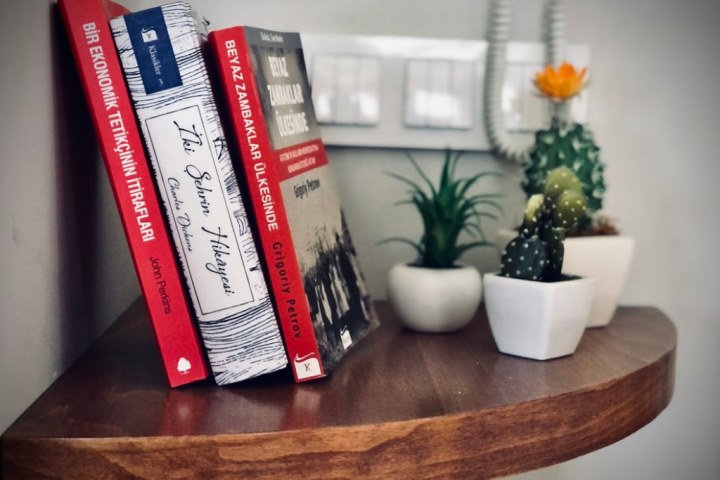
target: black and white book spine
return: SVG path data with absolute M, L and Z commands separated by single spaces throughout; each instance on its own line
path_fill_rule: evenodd
M 177 2 L 119 17 L 111 21 L 111 27 L 171 229 L 210 364 L 218 384 L 227 384 L 285 368 L 287 362 L 275 313 L 268 290 L 220 121 L 203 53 L 203 47 L 207 37 L 207 25 L 186 2 Z

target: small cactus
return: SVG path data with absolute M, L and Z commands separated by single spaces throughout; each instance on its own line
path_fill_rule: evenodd
M 547 264 L 547 250 L 545 245 L 538 237 L 526 238 L 519 236 L 513 240 L 508 244 L 502 257 L 503 275 L 521 279 L 532 280 L 539 280 Z
M 527 238 L 532 237 L 535 233 L 537 226 L 542 214 L 544 200 L 544 196 L 540 193 L 535 195 L 531 196 L 527 203 L 527 206 L 525 212 L 523 224 L 520 231 L 521 235 Z
M 565 191 L 556 201 L 553 210 L 553 225 L 560 228 L 569 229 L 581 220 L 586 211 L 586 200 L 582 193 L 573 191 Z
M 502 266 L 501 275 L 521 279 L 543 281 L 556 281 L 562 279 L 562 268 L 564 253 L 564 241 L 567 231 L 575 226 L 586 214 L 587 202 L 582 192 L 582 186 L 576 175 L 568 167 L 560 167 L 549 172 L 541 194 L 534 194 L 529 198 L 519 236 L 510 242 L 506 248 L 501 260 Z
M 606 188 L 604 177 L 604 165 L 600 157 L 600 150 L 595 142 L 591 131 L 583 125 L 554 118 L 551 125 L 548 129 L 537 132 L 535 143 L 531 150 L 529 159 L 523 167 L 525 177 L 522 183 L 522 187 L 528 197 L 541 192 L 549 171 L 561 166 L 566 166 L 574 172 L 582 185 L 582 192 L 587 200 L 587 211 L 579 223 L 579 229 L 588 228 L 593 222 L 593 216 L 603 207 L 603 199 Z
M 586 231 L 597 222 L 597 213 L 602 207 L 603 198 L 606 188 L 604 178 L 604 165 L 600 158 L 600 150 L 594 140 L 592 133 L 587 127 L 572 121 L 570 111 L 571 99 L 578 95 L 587 84 L 586 76 L 587 68 L 577 68 L 568 62 L 564 62 L 558 67 L 548 66 L 536 73 L 534 81 L 539 93 L 550 101 L 553 111 L 551 125 L 546 129 L 540 130 L 536 133 L 535 142 L 529 153 L 529 158 L 523 167 L 525 176 L 522 187 L 528 198 L 536 194 L 542 193 L 546 186 L 549 173 L 559 167 L 565 166 L 574 172 L 582 188 L 581 192 L 586 198 L 586 212 L 578 221 L 578 230 Z

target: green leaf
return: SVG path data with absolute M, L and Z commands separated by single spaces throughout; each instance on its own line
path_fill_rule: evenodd
M 396 241 L 410 245 L 417 251 L 421 265 L 433 268 L 445 268 L 453 266 L 461 254 L 472 248 L 492 246 L 486 239 L 481 224 L 482 219 L 499 219 L 495 213 L 504 214 L 502 207 L 494 200 L 502 196 L 497 193 L 480 193 L 470 194 L 470 189 L 483 178 L 489 176 L 503 176 L 497 172 L 481 172 L 466 178 L 455 179 L 457 165 L 463 153 L 445 149 L 444 160 L 437 185 L 433 184 L 429 177 L 424 173 L 415 159 L 409 152 L 404 152 L 419 175 L 421 184 L 407 177 L 392 173 L 387 174 L 408 186 L 408 198 L 397 203 L 397 205 L 411 204 L 415 206 L 422 222 L 423 230 L 420 240 L 416 243 L 404 238 L 392 238 L 381 242 Z M 481 241 L 459 244 L 461 234 L 480 237 Z M 423 184 L 427 185 L 428 189 L 422 188 Z
M 416 170 L 420 175 L 422 179 L 426 182 L 430 189 L 433 195 L 433 196 L 437 194 L 435 188 L 430 180 L 422 170 L 414 158 L 409 152 L 405 151 L 405 153 L 408 158 Z M 416 186 L 417 189 L 420 190 L 420 188 Z

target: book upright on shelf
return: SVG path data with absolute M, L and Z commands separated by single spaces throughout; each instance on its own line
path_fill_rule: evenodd
M 103 0 L 59 0 L 59 5 L 100 146 L 141 289 L 155 334 L 169 383 L 173 387 L 204 379 L 208 376 L 207 366 L 194 319 L 183 288 L 169 233 L 164 223 L 162 210 L 155 192 L 152 175 L 146 158 L 108 23 L 109 17 L 127 13 L 127 9 L 118 4 Z
M 232 131 L 241 159 L 238 169 L 244 171 L 273 292 L 296 382 L 325 376 L 351 348 L 378 324 L 343 215 L 339 198 L 315 117 L 299 34 L 264 30 L 248 27 L 235 27 L 211 32 L 209 38 Z
M 246 211 L 220 122 L 203 53 L 203 47 L 207 34 L 207 25 L 186 2 L 175 2 L 112 19 L 111 25 L 131 96 L 155 173 L 157 181 L 208 357 L 216 382 L 222 385 L 282 369 L 287 365 L 287 358 Z

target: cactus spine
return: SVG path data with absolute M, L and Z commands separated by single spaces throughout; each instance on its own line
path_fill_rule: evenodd
M 583 193 L 583 188 L 577 176 L 567 167 L 560 167 L 549 172 L 543 186 L 542 193 L 532 195 L 528 201 L 520 234 L 508 244 L 502 257 L 501 275 L 515 278 L 548 282 L 562 279 L 562 268 L 564 253 L 564 241 L 567 231 L 575 226 L 586 214 L 587 202 Z

